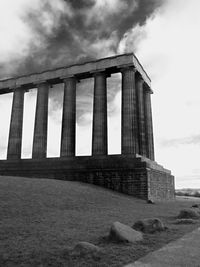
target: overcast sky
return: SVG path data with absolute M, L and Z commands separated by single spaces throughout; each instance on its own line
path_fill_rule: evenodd
M 176 187 L 200 187 L 200 167 L 199 163 L 200 145 L 200 125 L 199 121 L 200 109 L 200 88 L 199 84 L 200 40 L 199 32 L 200 26 L 200 0 L 75 0 L 66 1 L 62 0 L 0 0 L 0 78 L 4 78 L 27 73 L 97 58 L 105 57 L 128 52 L 134 52 L 151 78 L 154 94 L 152 98 L 156 161 L 172 171 L 176 178 Z M 93 80 L 85 80 L 78 83 L 77 94 L 77 155 L 91 154 L 91 133 Z M 109 142 L 109 153 L 120 153 L 120 117 L 121 107 L 120 75 L 117 74 L 108 79 Z M 50 89 L 48 131 L 48 156 L 58 156 L 60 144 L 60 130 L 62 110 L 63 87 L 59 85 Z M 30 157 L 32 144 L 36 95 L 36 89 L 25 94 L 25 102 L 22 155 L 24 157 Z M 5 158 L 7 146 L 12 99 L 12 94 L 0 95 L 0 159 Z

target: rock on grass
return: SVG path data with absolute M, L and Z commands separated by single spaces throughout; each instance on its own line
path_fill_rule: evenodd
M 183 209 L 183 211 L 182 209 L 177 217 L 179 219 L 199 219 L 200 217 L 200 215 L 196 210 L 192 209 Z
M 153 233 L 157 231 L 162 231 L 166 230 L 166 228 L 160 219 L 154 218 L 148 218 L 150 219 L 145 219 L 137 221 L 136 221 L 132 227 L 133 229 L 146 233 Z
M 198 204 L 194 204 L 193 203 L 192 208 L 200 208 L 200 205 Z
M 195 220 L 191 219 L 176 219 L 174 223 L 175 224 L 194 224 L 197 222 Z
M 87 242 L 80 242 L 78 243 L 77 243 L 73 249 L 72 248 L 71 255 L 75 256 L 73 255 L 84 255 L 93 254 L 97 254 L 101 252 L 101 248 L 91 243 Z
M 137 231 L 126 225 L 119 222 L 114 222 L 111 227 L 110 231 L 109 238 L 110 239 L 114 241 L 121 242 L 128 242 L 133 243 L 137 241 L 139 241 L 143 239 L 143 237 L 142 233 Z

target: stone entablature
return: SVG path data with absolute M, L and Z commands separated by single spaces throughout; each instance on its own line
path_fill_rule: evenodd
M 108 74 L 120 72 L 119 68 L 126 66 L 131 66 L 135 67 L 138 72 L 140 73 L 144 80 L 150 88 L 150 83 L 151 81 L 136 57 L 132 52 L 128 54 L 124 54 L 92 61 L 87 62 L 79 64 L 71 65 L 50 70 L 45 71 L 38 73 L 29 74 L 17 77 L 1 80 L 0 81 L 0 94 L 11 92 L 16 88 L 21 87 L 29 88 L 27 89 L 35 88 L 37 84 L 43 81 L 48 81 L 48 83 L 52 84 L 63 83 L 63 78 L 68 77 L 76 76 L 78 78 L 82 79 L 92 77 L 94 71 L 100 71 L 103 69 Z

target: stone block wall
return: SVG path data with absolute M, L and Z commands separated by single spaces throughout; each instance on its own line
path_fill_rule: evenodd
M 157 200 L 171 200 L 175 199 L 175 193 L 174 178 L 170 173 L 166 172 L 162 172 L 157 170 L 152 170 L 152 169 L 147 171 L 148 187 L 148 199 Z
M 113 155 L 111 156 L 103 156 L 93 157 L 87 156 L 81 157 L 77 157 L 37 159 L 29 159 L 4 161 L 0 161 L 0 175 L 16 176 L 42 178 L 48 178 L 84 182 L 100 186 L 123 193 L 128 194 L 141 199 L 164 200 L 170 200 L 174 198 L 174 178 L 169 171 L 160 166 L 156 162 L 140 158 L 136 158 L 132 156 Z

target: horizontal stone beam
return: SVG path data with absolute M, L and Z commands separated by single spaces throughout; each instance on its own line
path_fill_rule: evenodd
M 23 87 L 28 89 L 35 88 L 37 84 L 43 81 L 47 81 L 52 84 L 59 83 L 63 82 L 63 78 L 67 77 L 76 76 L 81 79 L 86 78 L 92 77 L 94 71 L 105 69 L 105 72 L 109 74 L 120 72 L 120 68 L 127 66 L 132 66 L 136 68 L 136 69 L 141 75 L 148 86 L 150 87 L 150 79 L 144 70 L 142 66 L 136 57 L 132 52 L 128 54 L 118 55 L 110 57 L 78 64 L 66 66 L 37 73 L 29 74 L 17 77 L 1 80 L 0 81 L 0 94 L 8 93 L 14 91 L 12 90 L 19 87 Z

